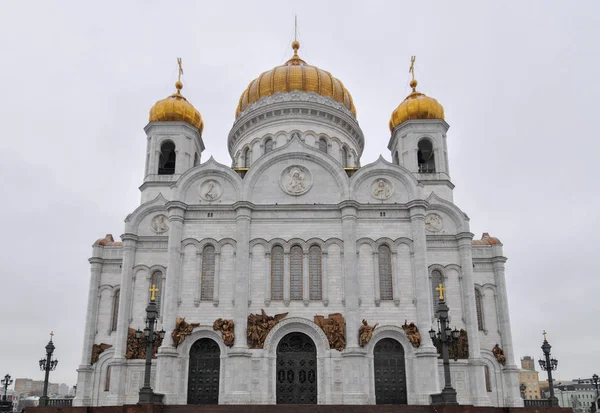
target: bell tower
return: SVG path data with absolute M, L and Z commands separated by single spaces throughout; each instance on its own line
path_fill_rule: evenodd
M 415 77 L 414 70 L 415 56 L 412 56 L 409 72 L 413 75 L 410 84 L 412 91 L 392 113 L 389 124 L 391 135 L 387 148 L 391 151 L 393 163 L 404 167 L 414 174 L 419 181 L 424 185 L 426 194 L 434 191 L 441 198 L 452 201 L 452 191 L 454 187 L 450 180 L 446 135 L 449 125 L 445 122 L 443 106 L 436 100 L 416 90 L 418 83 Z

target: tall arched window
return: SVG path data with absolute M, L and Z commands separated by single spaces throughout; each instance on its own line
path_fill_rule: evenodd
M 436 290 L 442 282 L 443 278 L 441 272 L 437 270 L 433 270 L 431 274 L 432 299 L 434 316 L 437 318 L 437 314 L 439 299 L 439 291 Z
M 243 155 L 244 159 L 244 166 L 245 168 L 249 168 L 251 160 L 250 159 L 250 152 L 249 148 L 246 148 L 244 151 Z
M 348 167 L 348 151 L 346 147 L 344 146 L 342 149 L 342 163 L 343 167 Z
M 322 254 L 321 249 L 318 245 L 314 245 L 309 248 L 309 294 L 310 300 L 322 300 Z
M 395 151 L 393 155 L 393 163 L 397 165 L 399 165 L 399 155 L 397 151 Z
M 104 391 L 106 392 L 110 391 L 110 387 L 111 371 L 111 366 L 109 365 L 106 370 L 106 373 L 104 387 Z
M 152 274 L 150 286 L 155 285 L 158 290 L 158 291 L 155 292 L 155 301 L 159 315 L 160 313 L 161 308 L 162 286 L 162 272 L 158 271 L 156 271 Z M 148 300 L 149 302 L 151 298 L 151 294 L 149 291 Z
M 319 150 L 323 152 L 327 153 L 327 149 L 328 145 L 326 139 L 322 137 L 319 140 L 318 145 L 319 143 Z
M 120 290 L 117 290 L 114 294 L 113 298 L 112 309 L 111 330 L 111 331 L 115 331 L 117 330 L 118 320 L 119 300 L 120 296 Z
M 303 251 L 301 247 L 297 245 L 290 248 L 290 300 L 303 300 Z
M 284 288 L 284 252 L 282 246 L 274 246 L 271 251 L 271 300 L 283 300 L 284 296 L 283 292 Z
M 482 297 L 480 291 L 477 289 L 475 289 L 475 298 L 476 306 L 477 318 L 478 328 L 479 332 L 484 330 L 483 309 L 482 302 Z
M 269 138 L 265 140 L 264 146 L 264 150 L 265 154 L 271 152 L 273 149 L 273 140 L 270 138 Z
M 392 279 L 391 251 L 387 245 L 381 245 L 378 249 L 379 276 L 380 296 L 380 300 L 393 300 Z
M 418 162 L 418 173 L 436 173 L 435 166 L 433 146 L 429 139 L 421 139 L 418 144 L 417 160 Z
M 210 245 L 206 245 L 203 250 L 202 255 L 202 264 L 201 287 L 201 300 L 213 300 L 214 288 L 215 257 L 215 250 L 214 246 Z
M 175 173 L 176 159 L 175 144 L 171 141 L 167 141 L 162 143 L 160 150 L 158 174 L 161 175 L 169 175 Z
M 492 392 L 491 382 L 490 371 L 488 366 L 486 365 L 484 366 L 485 374 L 485 384 L 487 392 Z

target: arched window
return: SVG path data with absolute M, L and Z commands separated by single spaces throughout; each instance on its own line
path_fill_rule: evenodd
M 119 300 L 120 296 L 120 290 L 117 290 L 114 294 L 113 298 L 112 309 L 111 330 L 111 331 L 115 331 L 117 330 L 118 320 Z
M 271 152 L 273 149 L 273 140 L 270 138 L 269 138 L 265 140 L 264 146 L 264 150 L 265 154 Z
M 198 153 L 195 153 L 193 167 L 194 165 L 194 167 L 199 165 L 199 158 Z
M 167 141 L 162 143 L 159 158 L 159 162 L 158 175 L 170 175 L 175 173 L 176 158 L 175 145 L 172 141 Z
M 150 286 L 155 285 L 158 290 L 158 291 L 155 292 L 155 301 L 158 312 L 160 314 L 161 307 L 162 287 L 162 272 L 158 271 L 157 271 L 152 274 Z M 148 299 L 149 303 L 151 298 L 151 293 L 149 292 Z
M 485 374 L 485 384 L 487 392 L 492 392 L 491 382 L 490 371 L 488 366 L 486 365 L 484 366 Z
M 274 246 L 271 251 L 271 300 L 283 300 L 284 280 L 284 252 L 282 246 Z
M 327 150 L 328 146 L 327 141 L 325 138 L 321 137 L 319 140 L 318 145 L 319 143 L 319 150 L 323 152 L 327 153 Z
M 442 282 L 443 278 L 441 272 L 437 270 L 433 270 L 431 274 L 432 299 L 434 316 L 437 318 L 437 314 L 439 299 L 439 291 L 436 290 Z
M 344 146 L 342 149 L 342 163 L 343 167 L 348 167 L 348 151 L 346 147 Z
M 290 248 L 290 300 L 303 300 L 303 251 L 301 247 L 297 245 Z
M 432 143 L 429 139 L 421 139 L 418 144 L 417 160 L 418 162 L 418 173 L 436 173 L 435 167 L 434 154 Z
M 104 385 L 104 391 L 106 392 L 110 391 L 110 387 L 111 371 L 111 366 L 109 365 L 106 370 L 106 373 Z
M 395 153 L 394 151 L 393 158 L 393 163 L 397 165 L 399 165 L 399 155 L 397 151 Z
M 322 300 L 322 252 L 320 246 L 314 245 L 309 248 L 309 296 L 311 300 Z
M 201 287 L 201 300 L 213 300 L 214 288 L 215 255 L 215 250 L 214 246 L 210 245 L 206 245 L 203 250 L 202 255 L 202 264 Z
M 243 153 L 244 165 L 245 168 L 249 168 L 251 160 L 250 159 L 250 152 L 249 148 L 246 148 Z
M 379 276 L 380 296 L 380 300 L 393 300 L 392 279 L 391 251 L 387 245 L 381 245 L 378 249 Z
M 484 328 L 483 316 L 482 297 L 480 291 L 477 289 L 475 289 L 475 294 L 476 310 L 477 316 L 478 330 L 483 332 Z

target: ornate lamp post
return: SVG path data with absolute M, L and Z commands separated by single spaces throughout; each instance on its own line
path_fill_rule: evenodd
M 55 349 L 52 339 L 54 334 L 51 331 L 50 335 L 50 339 L 49 343 L 45 346 L 46 352 L 46 358 L 39 361 L 40 370 L 45 371 L 45 377 L 44 381 L 43 394 L 39 401 L 39 405 L 43 407 L 47 406 L 49 398 L 48 398 L 47 394 L 49 379 L 49 372 L 55 370 L 59 360 L 52 359 L 52 355 Z
M 6 374 L 3 380 L 0 381 L 0 383 L 4 388 L 4 393 L 2 401 L 7 401 L 7 392 L 8 386 L 10 386 L 13 382 L 10 375 L 8 374 Z
M 559 406 L 558 399 L 554 396 L 554 391 L 552 375 L 552 371 L 557 369 L 558 360 L 554 359 L 555 358 L 550 359 L 550 354 L 551 346 L 548 342 L 546 337 L 546 333 L 545 329 L 543 333 L 544 337 L 543 346 L 542 344 L 541 348 L 546 359 L 539 359 L 539 364 L 542 370 L 547 371 L 550 394 L 549 400 L 551 406 Z
M 596 397 L 594 401 L 592 403 L 592 412 L 596 412 L 597 411 L 597 407 L 598 399 L 600 398 L 599 391 L 599 376 L 595 373 L 592 377 L 592 383 L 594 386 L 596 390 Z
M 146 346 L 146 358 L 145 365 L 144 384 L 139 393 L 139 404 L 162 404 L 163 394 L 154 393 L 150 385 L 151 368 L 154 344 L 160 339 L 164 339 L 165 331 L 156 332 L 154 331 L 157 320 L 158 312 L 156 301 L 155 293 L 159 291 L 154 283 L 150 289 L 151 297 L 150 302 L 146 309 L 147 316 L 145 329 L 142 331 L 138 329 L 136 332 L 136 338 L 142 340 Z
M 433 328 L 428 332 L 432 340 L 436 338 L 441 342 L 444 372 L 445 384 L 444 388 L 440 394 L 435 394 L 431 395 L 433 404 L 457 405 L 456 390 L 452 387 L 449 362 L 449 354 L 448 345 L 459 338 L 460 332 L 455 328 L 453 331 L 448 324 L 448 319 L 449 307 L 445 304 L 444 293 L 446 289 L 441 282 L 435 291 L 439 291 L 439 298 L 437 316 L 439 320 L 438 331 L 436 332 Z

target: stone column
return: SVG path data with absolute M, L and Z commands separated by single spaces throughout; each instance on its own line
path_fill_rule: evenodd
M 502 340 L 502 346 L 506 359 L 506 363 L 502 371 L 505 387 L 505 406 L 516 407 L 523 406 L 523 402 L 520 396 L 518 373 L 518 368 L 515 364 L 511 327 L 508 304 L 508 300 L 505 276 L 505 267 L 506 257 L 502 256 L 501 246 L 494 246 L 495 253 L 492 262 L 497 292 L 499 329 Z
M 399 274 L 398 261 L 398 254 L 395 250 L 392 254 L 392 283 L 393 299 L 395 306 L 399 306 L 400 302 L 400 297 L 399 282 L 398 278 Z
M 219 300 L 220 294 L 219 296 L 220 282 L 220 272 L 221 252 L 215 252 L 215 264 L 213 284 L 213 304 L 215 307 L 219 305 Z
M 247 347 L 247 338 L 246 334 L 248 311 L 248 278 L 250 274 L 249 261 L 249 243 L 252 208 L 252 204 L 245 202 L 237 202 L 234 206 L 236 214 L 236 227 L 235 236 L 236 242 L 235 267 L 234 324 L 235 341 L 233 346 L 228 352 L 228 357 L 224 374 L 225 387 L 220 397 L 220 404 L 242 404 L 249 403 L 251 399 L 250 386 L 251 379 L 250 374 L 250 360 L 251 354 Z
M 130 316 L 130 308 L 129 301 L 134 300 L 132 287 L 133 283 L 133 268 L 135 264 L 135 259 L 138 236 L 131 233 L 126 233 L 120 236 L 123 242 L 123 254 L 121 283 L 117 329 L 114 346 L 114 360 L 111 366 L 111 393 L 109 397 L 109 403 L 118 405 L 125 403 L 127 370 L 125 357 Z
M 427 203 L 421 200 L 415 200 L 408 203 L 411 222 L 413 245 L 413 252 L 416 287 L 415 291 L 417 311 L 417 318 L 416 323 L 421 335 L 421 346 L 415 350 L 416 355 L 415 378 L 415 404 L 430 405 L 430 394 L 440 393 L 440 386 L 438 370 L 438 354 L 427 333 L 432 326 L 433 312 L 432 306 L 427 255 L 426 237 L 424 220 Z
M 322 253 L 322 263 L 321 261 L 322 267 L 322 296 L 323 304 L 327 307 L 329 303 L 328 292 L 328 285 L 327 264 L 328 252 L 324 251 Z
M 291 297 L 290 291 L 291 284 L 290 261 L 290 251 L 284 251 L 284 265 L 283 300 L 285 306 L 289 306 L 290 302 L 290 295 Z
M 473 272 L 472 249 L 472 244 L 473 234 L 469 232 L 462 232 L 457 235 L 461 269 L 462 275 L 464 311 L 465 322 L 468 335 L 469 347 L 469 376 L 471 399 L 471 404 L 481 406 L 492 405 L 485 387 L 485 378 L 484 365 L 481 355 L 480 337 L 478 328 L 475 298 L 475 289 Z
M 380 298 L 381 289 L 380 285 L 379 268 L 379 251 L 373 251 L 372 254 L 373 271 L 374 289 L 374 303 L 376 306 L 380 306 L 381 296 Z
M 271 302 L 271 251 L 269 250 L 265 252 L 265 294 L 264 300 L 265 306 L 269 306 Z
M 92 377 L 93 370 L 91 364 L 92 347 L 94 343 L 97 327 L 97 319 L 99 299 L 98 295 L 103 259 L 98 256 L 101 252 L 98 254 L 94 251 L 94 256 L 89 259 L 91 266 L 91 275 L 88 296 L 88 304 L 86 316 L 81 364 L 78 370 L 78 390 L 76 398 L 74 400 L 74 405 L 81 406 L 90 406 L 92 403 L 92 396 L 93 388 Z M 100 249 L 98 246 L 93 249 Z
M 310 294 L 309 271 L 309 263 L 308 252 L 303 252 L 303 301 L 305 306 L 308 306 L 310 301 Z
M 184 214 L 187 206 L 183 203 L 176 201 L 170 201 L 166 205 L 169 216 L 168 262 L 165 286 L 161 293 L 164 298 L 164 315 L 162 319 L 162 328 L 165 332 L 165 337 L 157 355 L 155 387 L 155 392 L 165 394 L 165 403 L 170 404 L 177 403 L 177 391 L 180 390 L 174 378 L 178 376 L 176 359 L 178 355 L 171 335 L 175 327 L 177 312 L 177 298 L 180 282 L 182 262 L 182 252 L 181 245 L 183 230 Z

